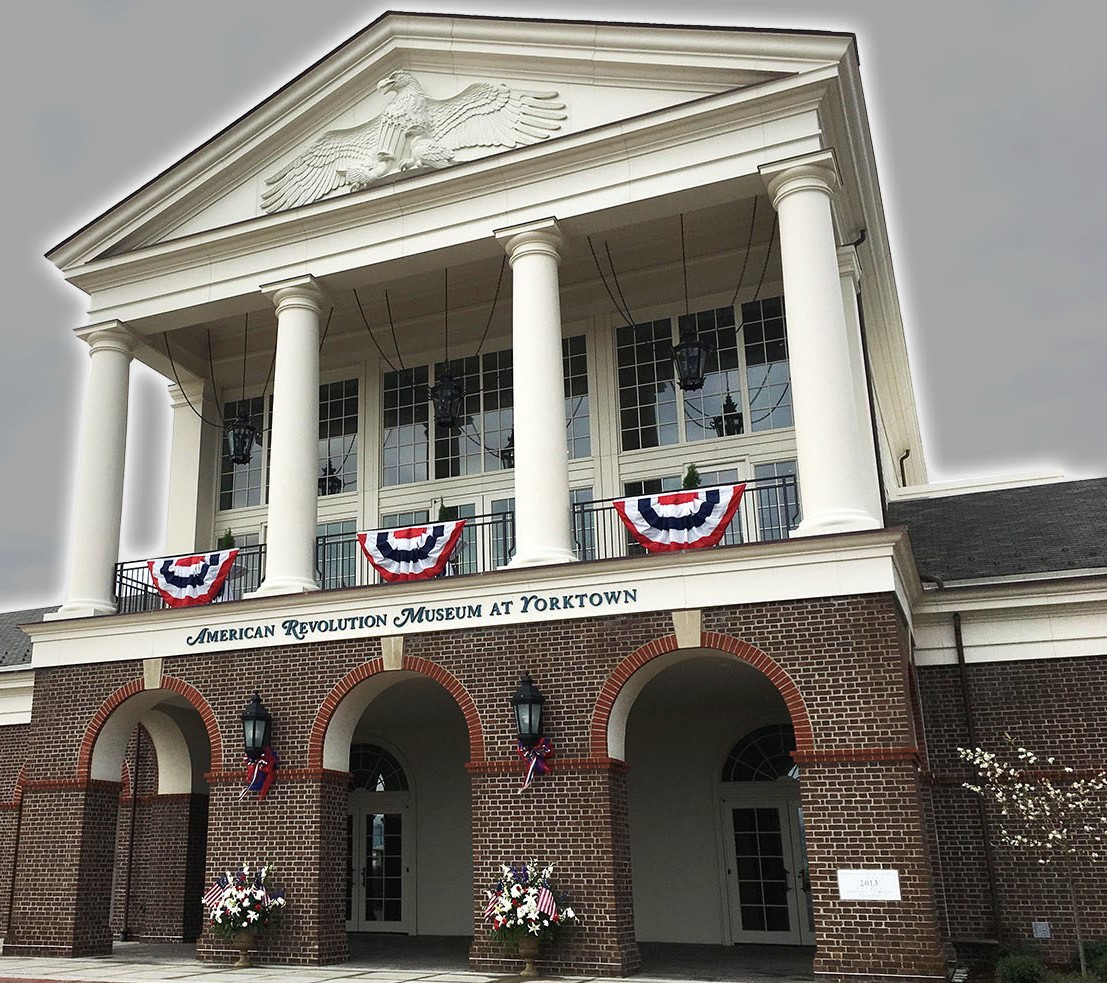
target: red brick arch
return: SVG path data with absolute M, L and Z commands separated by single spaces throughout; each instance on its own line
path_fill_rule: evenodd
M 429 660 L 405 655 L 402 660 L 402 669 L 418 673 L 437 682 L 451 694 L 464 716 L 469 737 L 470 762 L 484 762 L 485 750 L 482 724 L 475 703 L 464 687 L 451 673 Z M 312 727 L 308 750 L 308 767 L 314 769 L 323 768 L 325 737 L 334 712 L 345 697 L 361 682 L 384 671 L 383 659 L 376 658 L 366 662 L 347 673 L 332 689 L 322 703 Z
M 740 639 L 717 632 L 700 632 L 700 647 L 732 655 L 757 669 L 770 680 L 781 694 L 792 721 L 798 751 L 807 752 L 814 750 L 813 730 L 805 704 L 797 686 L 791 677 L 775 660 L 753 645 Z M 594 758 L 606 758 L 608 754 L 608 726 L 615 701 L 626 682 L 642 667 L 656 658 L 680 648 L 676 635 L 666 635 L 648 643 L 624 658 L 608 677 L 597 699 L 591 722 L 591 753 Z
M 140 678 L 131 681 L 113 692 L 101 705 L 94 715 L 81 742 L 77 766 L 77 778 L 82 781 L 90 779 L 92 750 L 103 727 L 111 715 L 122 703 L 146 689 L 144 680 Z M 163 676 L 158 689 L 174 692 L 184 697 L 199 714 L 206 730 L 211 748 L 211 770 L 216 773 L 222 769 L 222 740 L 217 719 L 206 699 L 193 686 L 175 677 Z

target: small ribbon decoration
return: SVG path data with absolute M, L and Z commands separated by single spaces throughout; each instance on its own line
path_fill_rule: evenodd
M 246 759 L 247 771 L 247 785 L 240 791 L 239 800 L 243 799 L 249 791 L 258 791 L 258 801 L 262 801 L 276 779 L 276 773 L 280 765 L 279 759 L 271 746 L 266 746 L 257 760 Z
M 547 774 L 550 770 L 550 766 L 546 763 L 546 759 L 554 755 L 554 747 L 547 737 L 542 737 L 530 748 L 520 742 L 516 751 L 526 764 L 525 780 L 517 795 L 529 788 L 536 776 Z

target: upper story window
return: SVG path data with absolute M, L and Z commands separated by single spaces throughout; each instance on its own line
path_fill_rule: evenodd
M 322 496 L 357 491 L 358 381 L 354 379 L 320 386 L 318 465 L 318 493 Z
M 317 471 L 319 496 L 356 491 L 358 464 L 357 436 L 358 430 L 358 381 L 353 379 L 320 385 Z M 267 497 L 272 399 L 264 400 L 259 396 L 224 404 L 224 419 L 232 419 L 241 410 L 246 411 L 262 436 L 262 447 L 256 447 L 248 465 L 233 465 L 224 440 L 221 449 L 219 511 L 263 505 Z
M 735 323 L 734 308 L 726 307 L 670 318 L 617 328 L 616 341 L 621 440 L 623 451 L 675 444 L 683 440 L 688 442 L 793 426 L 783 298 L 743 303 L 741 325 Z M 675 382 L 672 352 L 679 330 L 691 320 L 699 336 L 711 346 L 704 386 L 700 391 L 682 393 Z
M 490 472 L 513 467 L 514 435 L 513 405 L 514 383 L 512 351 L 500 350 L 436 365 L 435 376 L 447 368 L 461 384 L 465 394 L 460 425 L 450 431 L 435 425 L 429 402 L 432 373 L 430 366 L 419 366 L 385 373 L 383 381 L 382 485 L 390 486 Z M 562 340 L 567 439 L 570 458 L 591 456 L 586 338 L 582 335 Z

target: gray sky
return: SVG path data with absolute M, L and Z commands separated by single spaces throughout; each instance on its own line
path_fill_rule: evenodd
M 1043 4 L 1021 0 L 822 0 L 658 3 L 561 0 L 555 5 L 502 2 L 435 4 L 406 0 L 400 9 L 841 30 L 856 32 L 932 481 L 1003 472 L 1062 471 L 1071 478 L 1107 474 L 1107 200 L 1100 177 L 1107 155 L 1107 70 L 1091 2 L 1072 0 Z M 135 0 L 42 0 L 19 5 L 0 41 L 6 125 L 0 175 L 8 200 L 3 215 L 4 358 L 0 362 L 0 463 L 4 476 L 0 514 L 0 610 L 61 600 L 79 407 L 87 365 L 86 349 L 70 333 L 83 323 L 84 296 L 64 283 L 42 253 L 210 136 L 386 9 L 368 0 L 192 0 L 188 4 Z M 159 444 L 168 418 L 163 381 L 143 370 L 134 372 L 122 554 L 130 558 L 154 554 L 161 548 L 166 457 Z

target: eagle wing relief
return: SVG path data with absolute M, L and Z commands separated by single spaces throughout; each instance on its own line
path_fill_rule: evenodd
M 557 100 L 557 91 L 533 91 L 513 89 L 503 83 L 474 83 L 452 98 L 444 100 L 428 100 L 428 124 L 424 132 L 412 134 L 412 158 L 403 163 L 409 166 L 443 167 L 452 162 L 457 151 L 476 148 L 513 148 L 537 143 L 549 138 L 567 117 L 564 103 Z
M 368 174 L 378 163 L 377 155 L 380 116 L 356 127 L 327 131 L 309 147 L 277 172 L 266 179 L 267 189 L 261 193 L 261 206 L 268 213 L 284 210 L 313 202 L 345 185 L 354 183 L 359 176 Z
M 458 151 L 509 149 L 541 142 L 559 130 L 567 115 L 557 92 L 514 89 L 503 83 L 474 83 L 447 100 L 429 100 L 419 82 L 405 70 L 397 70 L 379 82 L 377 88 L 397 96 L 376 118 L 358 126 L 327 131 L 289 163 L 265 179 L 266 188 L 261 193 L 261 208 L 269 214 L 312 203 L 345 186 L 354 191 L 366 188 L 393 171 L 421 167 L 441 168 L 453 163 Z

